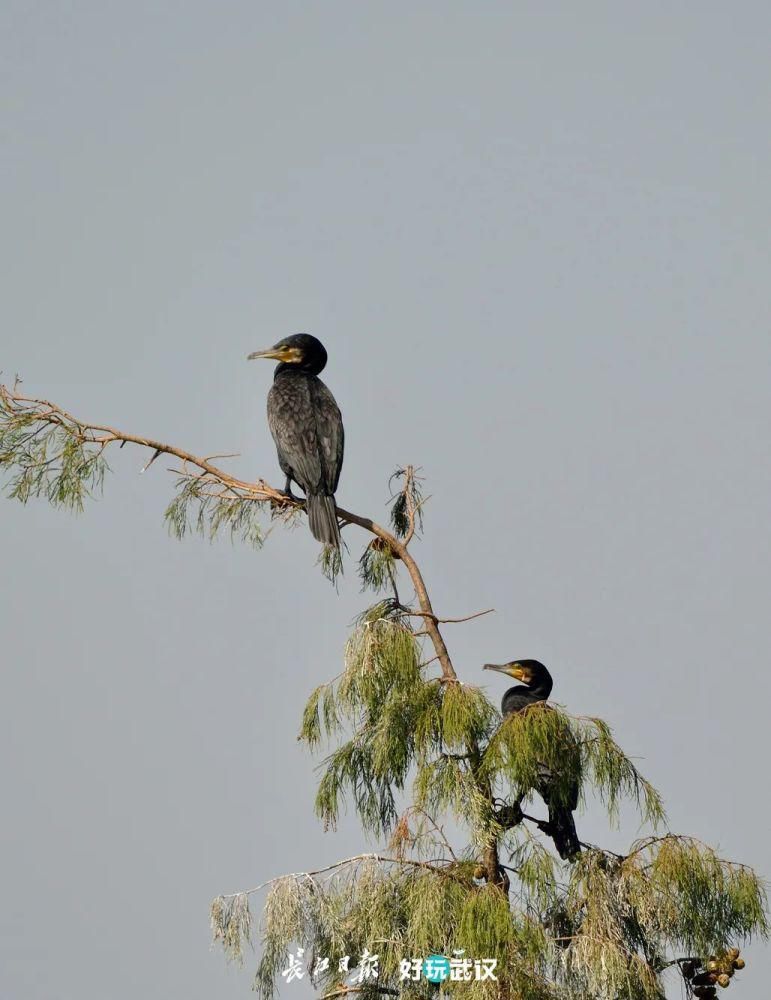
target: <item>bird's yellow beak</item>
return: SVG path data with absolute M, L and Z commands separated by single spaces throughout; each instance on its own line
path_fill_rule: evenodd
M 492 670 L 503 673 L 516 679 L 526 681 L 526 673 L 519 662 L 514 661 L 503 664 L 485 664 L 483 669 L 488 670 Z
M 302 360 L 302 351 L 295 347 L 280 344 L 265 350 L 254 352 L 248 355 L 247 360 L 260 359 L 271 359 L 286 363 L 296 363 Z

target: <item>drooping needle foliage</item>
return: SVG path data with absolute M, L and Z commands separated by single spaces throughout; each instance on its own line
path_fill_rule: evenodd
M 544 764 L 559 776 L 556 794 L 577 782 L 583 794 L 595 791 L 614 821 L 622 797 L 630 798 L 653 829 L 665 822 L 660 796 L 616 744 L 607 725 L 598 719 L 576 719 L 558 707 L 539 704 L 504 720 L 477 687 L 446 680 L 421 663 L 421 648 L 407 615 L 390 599 L 373 606 L 360 617 L 347 644 L 342 675 L 311 693 L 303 716 L 301 738 L 315 749 L 328 740 L 339 741 L 323 762 L 315 807 L 324 824 L 333 826 L 347 802 L 355 809 L 365 832 L 387 843 L 386 854 L 361 856 L 326 874 L 291 876 L 272 885 L 263 918 L 264 948 L 255 986 L 269 998 L 291 948 L 298 943 L 310 955 L 359 955 L 377 949 L 380 966 L 378 985 L 406 995 L 430 995 L 429 983 L 400 979 L 400 961 L 407 956 L 460 953 L 497 959 L 498 981 L 453 982 L 452 988 L 470 996 L 644 998 L 664 997 L 665 970 L 679 959 L 725 951 L 730 943 L 766 933 L 764 885 L 750 869 L 724 861 L 705 844 L 664 832 L 634 843 L 625 857 L 587 846 L 570 866 L 559 862 L 538 827 L 508 807 L 536 788 Z M 492 840 L 508 858 L 509 893 L 488 877 L 484 851 Z M 336 966 L 318 975 L 318 988 L 332 992 L 341 982 Z M 444 832 L 447 824 L 461 839 L 453 846 Z M 218 936 L 226 934 L 214 918 Z

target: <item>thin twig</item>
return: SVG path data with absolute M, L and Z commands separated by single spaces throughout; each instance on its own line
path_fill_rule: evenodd
M 251 895 L 277 882 L 292 879 L 308 879 L 312 880 L 314 876 L 339 869 L 345 866 L 366 861 L 376 861 L 383 864 L 391 864 L 422 868 L 457 879 L 465 884 L 465 880 L 442 868 L 437 866 L 438 862 L 447 865 L 454 863 L 449 859 L 435 859 L 431 862 L 418 860 L 393 858 L 375 853 L 366 853 L 350 857 L 313 871 L 289 873 L 272 878 L 248 890 L 224 895 L 222 898 L 227 899 Z
M 439 826 L 430 814 L 418 806 L 411 806 L 406 815 L 414 814 L 418 814 L 424 818 L 431 826 L 434 831 L 439 835 L 443 844 L 452 856 L 453 861 L 457 862 L 457 857 L 451 845 L 444 832 L 443 828 Z
M 407 465 L 405 472 L 405 479 L 403 491 L 407 508 L 409 528 L 404 538 L 403 545 L 408 546 L 415 534 L 415 521 L 416 513 L 413 494 L 414 470 L 413 465 Z
M 141 473 L 145 473 L 157 458 L 162 454 L 161 450 L 156 449 L 150 459 L 140 471 Z M 102 451 L 106 447 L 107 441 L 102 446 Z
M 374 984 L 368 984 L 365 986 L 343 986 L 322 996 L 321 1000 L 331 1000 L 336 997 L 343 996 L 351 993 L 368 992 L 373 990 L 377 992 L 394 996 L 398 996 L 400 991 Z
M 413 617 L 429 618 L 438 624 L 457 623 L 463 623 L 488 614 L 496 612 L 494 608 L 490 608 L 461 618 L 439 618 L 433 612 L 417 611 L 408 608 L 399 604 L 398 606 L 401 611 L 408 616 Z

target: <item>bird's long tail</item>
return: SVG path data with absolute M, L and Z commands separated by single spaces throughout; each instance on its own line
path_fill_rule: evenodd
M 549 804 L 549 831 L 557 851 L 563 860 L 569 859 L 582 850 L 577 834 L 572 811 L 564 805 Z
M 340 535 L 336 513 L 336 505 L 334 496 L 323 494 L 309 494 L 306 503 L 310 529 L 315 539 L 322 543 L 340 547 Z

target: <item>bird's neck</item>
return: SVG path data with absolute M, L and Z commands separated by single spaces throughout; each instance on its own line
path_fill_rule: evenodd
M 274 380 L 282 376 L 288 375 L 295 376 L 316 377 L 318 373 L 316 366 L 282 362 L 278 364 L 274 372 Z
M 524 701 L 534 703 L 545 700 L 548 696 L 548 692 L 544 695 L 534 688 L 524 685 L 516 685 L 505 692 L 504 699 L 510 696 L 516 696 Z
M 541 681 L 527 689 L 535 701 L 547 700 L 551 692 L 553 685 L 551 678 L 541 680 Z

